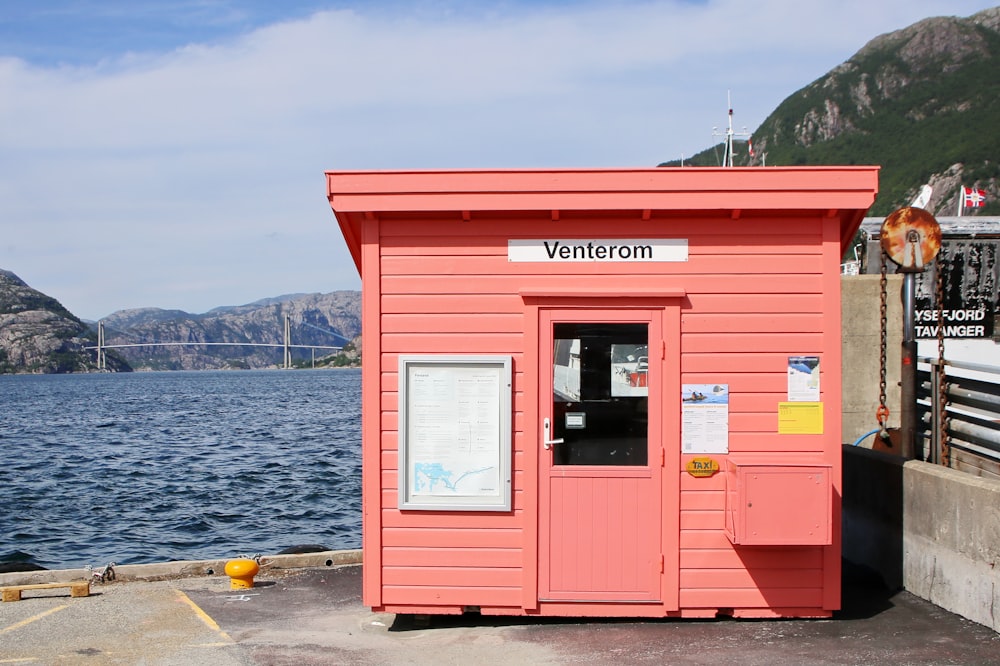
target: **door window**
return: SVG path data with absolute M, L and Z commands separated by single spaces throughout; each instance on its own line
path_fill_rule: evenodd
M 553 461 L 554 465 L 596 465 L 643 466 L 648 464 L 647 426 L 648 420 L 648 325 L 644 323 L 555 323 L 553 333 L 553 437 L 564 441 L 554 445 Z

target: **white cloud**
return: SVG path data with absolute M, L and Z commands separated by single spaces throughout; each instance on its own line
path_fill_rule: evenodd
M 446 11 L 450 5 L 371 9 L 367 3 L 266 26 L 238 37 L 209 44 L 192 43 L 171 51 L 109 55 L 95 64 L 40 68 L 10 57 L 0 60 L 0 263 L 80 315 L 95 318 L 125 307 L 156 306 L 201 311 L 287 292 L 358 288 L 359 282 L 325 199 L 324 169 L 465 167 L 650 165 L 704 149 L 712 144 L 712 127 L 725 123 L 727 90 L 732 90 L 737 123 L 753 130 L 782 99 L 843 61 L 876 35 L 933 15 L 975 12 L 980 2 L 818 2 L 806 7 L 790 0 L 679 2 L 625 2 L 495 6 L 484 10 Z

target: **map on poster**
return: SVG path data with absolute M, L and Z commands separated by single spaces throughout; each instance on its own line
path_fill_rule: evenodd
M 728 437 L 729 391 L 728 384 L 684 384 L 682 388 L 682 453 L 687 454 L 709 453 L 724 454 L 728 453 Z
M 412 368 L 408 381 L 409 406 L 407 439 L 413 495 L 459 494 L 479 496 L 499 494 L 499 465 L 500 407 L 498 399 L 500 380 L 499 368 L 460 367 Z

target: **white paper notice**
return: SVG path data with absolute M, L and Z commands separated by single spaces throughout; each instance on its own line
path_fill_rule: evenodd
M 728 384 L 684 384 L 682 388 L 682 453 L 698 454 L 702 453 L 723 454 L 728 453 L 728 429 L 729 399 Z
M 789 402 L 818 402 L 820 398 L 820 360 L 818 356 L 789 356 L 788 361 L 788 373 L 787 398 Z
M 411 367 L 408 379 L 408 436 L 409 452 L 407 472 L 412 495 L 496 497 L 501 493 L 500 478 L 501 417 L 500 412 L 501 369 L 497 368 L 437 366 L 433 367 Z

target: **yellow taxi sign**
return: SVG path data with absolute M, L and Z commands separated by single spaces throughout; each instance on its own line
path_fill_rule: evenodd
M 720 467 L 718 462 L 711 458 L 695 458 L 688 461 L 686 468 L 687 473 L 694 477 L 710 477 L 719 471 Z

